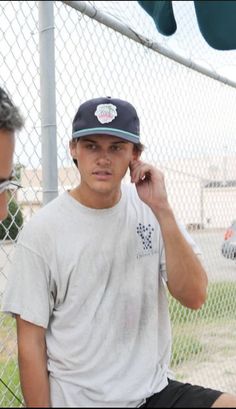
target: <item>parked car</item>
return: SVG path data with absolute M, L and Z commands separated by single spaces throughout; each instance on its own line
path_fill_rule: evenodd
M 224 241 L 221 248 L 222 255 L 227 258 L 229 258 L 235 260 L 236 258 L 236 220 L 234 220 L 231 225 L 231 226 L 226 229 L 224 236 Z

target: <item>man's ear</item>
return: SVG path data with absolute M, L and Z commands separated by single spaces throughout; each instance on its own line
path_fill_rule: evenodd
M 70 140 L 69 143 L 70 155 L 71 153 L 72 158 L 75 158 L 76 154 L 76 141 L 72 140 Z
M 139 160 L 141 155 L 141 152 L 140 152 L 136 149 L 134 147 L 132 155 L 132 160 Z

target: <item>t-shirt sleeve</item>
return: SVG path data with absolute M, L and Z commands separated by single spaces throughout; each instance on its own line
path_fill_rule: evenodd
M 34 324 L 47 328 L 54 303 L 53 289 L 53 285 L 50 274 L 50 269 L 49 267 L 42 257 L 33 250 L 21 244 L 17 244 L 13 256 L 12 261 L 9 265 L 7 273 L 7 281 L 5 290 L 3 296 L 2 311 L 13 315 L 18 314 L 23 319 Z
M 202 252 L 200 248 L 193 239 L 186 229 L 181 223 L 177 222 L 180 230 L 188 243 L 189 243 L 193 250 L 196 255 L 200 258 L 201 258 L 202 254 Z M 160 271 L 163 278 L 166 282 L 168 281 L 167 277 L 166 264 L 165 250 L 163 240 L 161 236 L 160 245 Z

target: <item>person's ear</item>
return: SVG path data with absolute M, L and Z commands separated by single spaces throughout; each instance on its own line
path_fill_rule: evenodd
M 76 156 L 76 148 L 77 144 L 76 141 L 72 140 L 69 142 L 70 155 L 71 153 L 72 158 L 75 158 Z
M 133 150 L 132 157 L 132 161 L 137 160 L 139 160 L 141 155 L 141 151 L 140 153 L 137 149 L 134 148 Z

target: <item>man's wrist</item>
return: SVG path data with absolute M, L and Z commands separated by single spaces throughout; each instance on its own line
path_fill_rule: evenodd
M 167 204 L 163 206 L 163 207 L 159 205 L 154 205 L 150 207 L 157 218 L 160 224 L 162 222 L 167 222 L 167 221 L 171 222 L 172 221 L 170 220 L 175 221 L 174 213 L 173 212 L 169 204 Z

